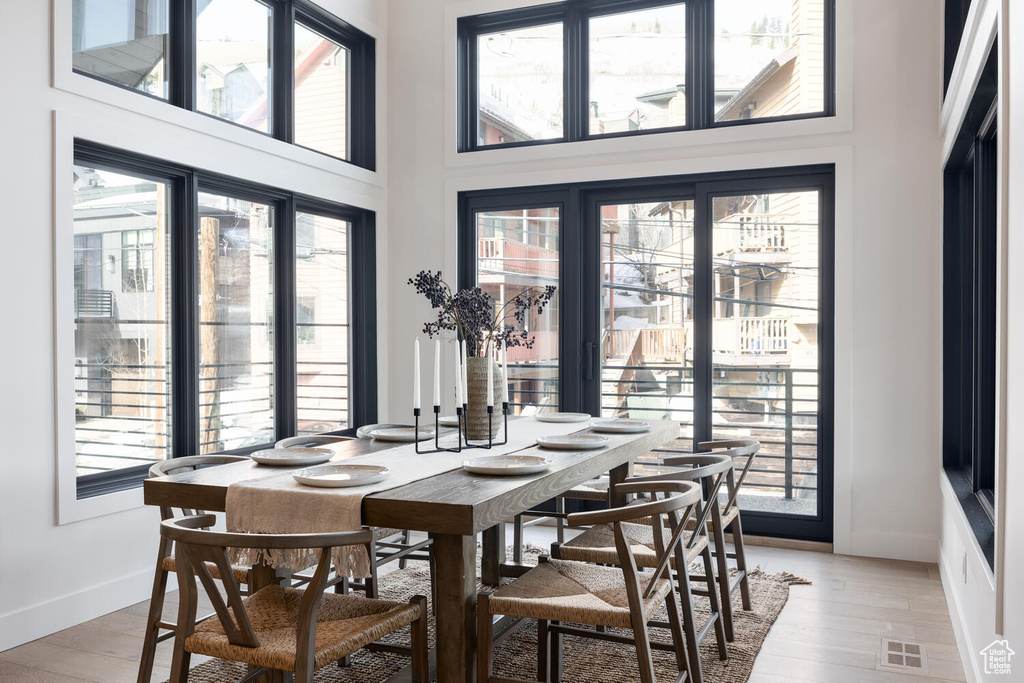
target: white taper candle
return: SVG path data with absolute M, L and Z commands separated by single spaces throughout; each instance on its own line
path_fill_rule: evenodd
M 414 344 L 413 382 L 413 406 L 414 410 L 419 410 L 421 406 L 420 403 L 420 394 L 421 390 L 420 379 L 420 348 L 419 339 L 416 337 Z
M 466 342 L 464 340 L 460 342 L 461 350 L 461 359 L 462 366 L 460 379 L 462 384 L 462 403 L 468 403 L 468 360 Z
M 509 402 L 508 385 L 509 380 L 508 375 L 507 344 L 503 344 L 501 353 L 502 377 L 502 402 L 506 404 Z
M 441 388 L 440 365 L 440 340 L 435 340 L 434 369 L 434 379 L 433 402 L 433 406 L 440 406 L 441 400 Z
M 455 392 L 456 408 L 461 408 L 463 403 L 462 392 L 462 376 L 461 355 L 460 350 L 456 347 L 456 358 L 454 366 L 455 370 Z
M 494 403 L 494 399 L 493 394 L 494 390 L 493 369 L 493 350 L 486 355 L 487 365 L 487 403 L 488 407 L 493 407 Z

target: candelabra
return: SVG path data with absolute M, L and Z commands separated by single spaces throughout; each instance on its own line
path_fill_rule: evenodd
M 419 430 L 421 412 L 420 408 L 414 408 L 415 448 L 416 454 L 426 454 L 440 452 L 458 453 L 465 449 L 489 449 L 495 446 L 507 445 L 508 441 L 508 418 L 509 406 L 508 402 L 503 402 L 501 410 L 504 427 L 504 436 L 501 442 L 494 442 L 493 424 L 494 410 L 494 405 L 487 406 L 488 422 L 488 436 L 487 443 L 470 443 L 468 432 L 468 405 L 456 406 L 456 412 L 458 421 L 457 436 L 457 446 L 453 448 L 448 448 L 440 446 L 440 405 L 433 405 L 435 419 L 434 438 L 435 444 L 434 448 L 425 449 L 420 447 Z

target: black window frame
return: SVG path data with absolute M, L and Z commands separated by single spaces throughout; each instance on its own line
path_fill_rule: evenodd
M 694 324 L 704 331 L 695 338 L 695 355 L 712 360 L 714 305 L 711 227 L 700 227 L 697 223 L 710 217 L 713 197 L 741 193 L 813 190 L 820 191 L 819 302 L 818 510 L 815 517 L 745 509 L 743 519 L 746 533 L 823 542 L 833 542 L 834 499 L 835 251 L 835 167 L 831 164 L 818 165 L 674 176 L 663 176 L 527 187 L 503 188 L 460 192 L 458 211 L 458 288 L 476 287 L 478 262 L 476 213 L 486 211 L 556 207 L 560 210 L 559 331 L 559 410 L 601 414 L 600 334 L 602 285 L 600 259 L 588 230 L 600 214 L 601 205 L 619 201 L 656 202 L 692 196 L 694 203 L 695 282 L 703 294 L 693 293 Z M 694 443 L 711 439 L 713 431 L 711 403 L 713 366 L 710 361 L 693 368 L 695 405 L 693 415 Z
M 943 52 L 943 92 L 947 93 L 955 65 L 956 59 L 965 29 L 968 13 L 973 0 L 944 0 Z
M 275 209 L 274 254 L 274 440 L 297 434 L 297 404 L 295 310 L 295 215 L 301 212 L 347 221 L 351 225 L 349 264 L 351 334 L 349 391 L 350 428 L 330 433 L 352 436 L 359 426 L 377 422 L 376 227 L 374 212 L 141 155 L 77 138 L 74 144 L 74 163 L 165 183 L 169 189 L 167 229 L 170 248 L 170 289 L 169 324 L 171 371 L 171 458 L 200 453 L 199 378 L 198 241 L 199 221 L 198 192 L 210 192 L 269 205 Z M 89 498 L 141 486 L 152 463 L 110 471 L 77 476 L 77 499 Z M 247 454 L 271 444 L 262 444 L 223 452 L 233 454 Z
M 998 223 L 997 186 L 999 181 L 997 163 L 998 119 L 997 46 L 993 46 L 943 172 L 943 426 L 942 443 L 944 471 L 990 567 L 994 565 L 995 476 L 996 424 L 998 377 L 996 372 L 998 283 L 997 278 Z
M 824 0 L 825 22 L 825 40 L 824 99 L 822 111 L 770 117 L 714 121 L 714 0 L 565 0 L 555 3 L 538 5 L 458 18 L 458 85 L 458 153 L 573 142 L 589 140 L 741 126 L 775 122 L 831 117 L 836 114 L 836 59 L 835 0 Z M 589 18 L 647 9 L 683 3 L 686 9 L 686 125 L 596 134 L 589 133 Z M 559 22 L 563 24 L 563 136 L 559 138 L 519 141 L 486 145 L 478 144 L 478 35 L 526 28 Z
M 337 157 L 308 146 L 295 145 L 371 171 L 376 171 L 375 93 L 376 43 L 374 38 L 308 0 L 253 0 L 269 7 L 271 11 L 271 46 L 269 104 L 270 128 L 266 133 L 199 110 L 196 101 L 196 14 L 197 0 L 170 0 L 170 18 L 168 32 L 167 79 L 168 97 L 164 98 L 132 88 L 112 80 L 73 68 L 74 73 L 247 130 L 294 145 L 294 25 L 298 23 L 349 49 L 350 63 L 348 71 L 346 125 L 348 158 Z

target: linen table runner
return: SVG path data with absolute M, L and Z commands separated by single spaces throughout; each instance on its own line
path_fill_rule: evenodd
M 399 487 L 461 468 L 464 461 L 473 457 L 508 454 L 535 445 L 536 437 L 576 433 L 587 428 L 587 423 L 544 423 L 529 418 L 510 423 L 508 444 L 488 450 L 474 449 L 453 453 L 416 454 L 413 443 L 378 452 L 354 457 L 334 457 L 330 463 L 385 465 L 391 469 L 389 476 L 376 484 L 347 488 L 319 488 L 302 485 L 294 481 L 291 473 L 305 468 L 280 468 L 279 474 L 234 483 L 229 486 L 226 499 L 226 528 L 232 532 L 284 534 L 337 532 L 362 529 L 362 501 L 364 496 Z M 274 567 L 286 567 L 299 570 L 315 565 L 319 558 L 316 550 L 300 550 L 233 549 L 232 560 L 235 564 L 254 565 L 262 561 Z M 370 564 L 364 547 L 334 548 L 332 558 L 337 573 L 352 577 L 370 576 Z M 450 431 L 450 440 L 454 440 L 456 432 Z M 432 448 L 432 440 L 423 443 Z

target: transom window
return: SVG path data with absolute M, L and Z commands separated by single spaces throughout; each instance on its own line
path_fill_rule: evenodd
M 459 23 L 460 91 L 460 151 L 713 127 L 834 114 L 834 0 L 688 0 L 684 2 L 660 0 L 568 0 L 564 2 L 460 18 Z
M 375 165 L 374 88 L 374 40 L 308 0 L 181 0 L 177 2 L 150 2 L 146 0 L 73 0 L 72 59 L 74 71 L 207 115 L 374 170 Z

